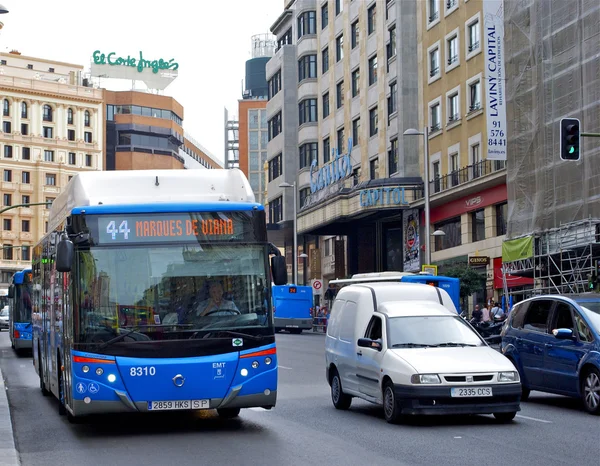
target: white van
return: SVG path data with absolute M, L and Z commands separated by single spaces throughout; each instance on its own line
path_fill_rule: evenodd
M 337 409 L 348 409 L 354 396 L 383 406 L 387 422 L 397 422 L 402 414 L 493 414 L 499 421 L 511 421 L 520 409 L 521 386 L 518 373 L 510 360 L 488 346 L 475 330 L 459 316 L 449 294 L 442 289 L 423 284 L 380 283 L 352 284 L 340 290 L 332 306 L 326 337 L 326 377 L 330 385 L 333 404 Z

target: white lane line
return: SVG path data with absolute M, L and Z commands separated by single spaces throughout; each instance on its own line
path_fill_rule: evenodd
M 290 367 L 279 365 L 278 367 L 282 369 L 291 370 L 293 369 Z
M 517 414 L 516 417 L 520 418 L 534 421 L 544 423 L 552 423 L 554 422 L 546 420 L 530 417 L 526 416 Z

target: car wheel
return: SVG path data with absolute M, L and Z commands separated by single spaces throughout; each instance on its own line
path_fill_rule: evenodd
M 394 387 L 392 382 L 388 380 L 384 385 L 383 392 L 383 403 L 384 415 L 387 422 L 394 424 L 398 422 L 400 418 L 401 414 L 401 410 L 398 405 L 395 395 Z
M 220 417 L 226 419 L 230 419 L 238 417 L 240 412 L 240 408 L 225 408 L 223 409 L 217 409 L 217 412 Z
M 346 410 L 350 408 L 352 400 L 352 397 L 344 393 L 343 392 L 342 386 L 340 378 L 338 371 L 334 369 L 332 374 L 331 383 L 331 397 L 335 408 L 341 410 Z
M 493 413 L 493 414 L 497 421 L 501 422 L 502 423 L 507 423 L 512 421 L 515 417 L 517 413 L 515 412 L 505 412 L 503 413 Z
M 592 414 L 600 414 L 600 371 L 595 368 L 590 368 L 585 374 L 581 382 L 581 391 L 583 398 L 584 406 L 587 411 Z

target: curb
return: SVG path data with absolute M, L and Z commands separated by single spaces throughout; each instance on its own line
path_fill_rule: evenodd
M 18 453 L 16 449 L 14 440 L 11 417 L 7 395 L 7 390 L 1 372 L 0 375 L 0 466 L 20 466 L 20 462 Z

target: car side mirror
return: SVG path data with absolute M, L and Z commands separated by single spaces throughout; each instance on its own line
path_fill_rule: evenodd
M 381 351 L 382 350 L 382 346 L 380 342 L 378 341 L 372 340 L 368 338 L 360 338 L 357 343 L 359 347 L 362 347 L 376 349 L 377 351 Z
M 560 340 L 571 340 L 575 337 L 574 336 L 572 329 L 562 328 L 558 328 L 560 329 L 555 329 L 554 328 L 553 333 L 555 337 L 556 338 Z
M 7 296 L 10 300 L 10 298 L 14 298 L 14 287 L 12 286 L 10 286 L 8 290 L 8 294 Z

